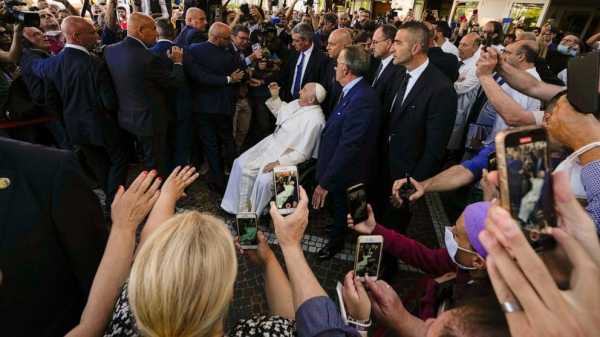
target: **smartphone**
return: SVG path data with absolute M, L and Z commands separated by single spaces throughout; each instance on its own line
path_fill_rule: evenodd
M 413 184 L 412 184 L 410 175 L 407 173 L 405 176 L 406 182 L 400 187 L 399 191 L 399 195 L 405 204 L 406 205 L 408 205 L 410 200 L 410 196 L 416 192 L 416 189 Z
M 360 183 L 347 189 L 346 194 L 347 201 L 348 211 L 352 218 L 355 224 L 365 221 L 368 217 L 367 205 L 365 185 Z
M 273 169 L 273 174 L 275 193 L 275 200 L 276 206 L 280 213 L 281 214 L 289 214 L 293 212 L 297 206 L 299 201 L 298 171 L 296 166 L 278 166 Z
M 379 235 L 360 235 L 357 240 L 355 258 L 354 272 L 356 276 L 362 279 L 368 274 L 369 279 L 377 280 L 379 273 L 383 247 L 383 236 Z
M 600 53 L 592 52 L 585 55 L 571 58 L 568 64 L 567 97 L 569 101 L 579 112 L 586 113 L 592 113 L 598 118 L 600 118 Z
M 259 43 L 254 43 L 252 46 L 252 51 L 257 51 L 255 50 L 261 49 L 261 44 Z
M 258 217 L 256 213 L 247 212 L 237 213 L 236 220 L 237 228 L 240 244 L 242 248 L 247 249 L 256 249 L 258 244 L 257 234 L 258 230 Z
M 495 150 L 494 152 L 491 152 L 488 156 L 488 163 L 487 168 L 488 172 L 494 171 L 497 170 L 497 158 Z
M 545 250 L 553 247 L 556 241 L 550 236 L 543 233 L 545 227 L 555 227 L 557 223 L 554 207 L 554 201 L 551 169 L 549 163 L 548 137 L 545 128 L 535 127 L 522 127 L 502 131 L 496 137 L 496 153 L 500 187 L 500 201 L 503 208 L 508 209 L 513 218 L 517 220 L 529 242 L 535 250 Z
M 343 294 L 342 291 L 343 287 L 342 283 L 338 281 L 336 287 L 336 292 L 338 297 L 338 301 L 340 309 L 341 316 L 343 320 L 347 325 L 348 322 L 348 318 L 343 298 Z

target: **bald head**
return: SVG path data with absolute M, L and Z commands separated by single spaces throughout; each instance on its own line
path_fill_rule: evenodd
M 333 59 L 337 59 L 342 49 L 352 44 L 352 35 L 350 30 L 346 28 L 340 28 L 333 31 L 329 36 L 327 46 L 327 52 L 329 57 Z
M 209 38 L 209 42 L 210 42 L 217 46 L 221 47 L 225 47 L 230 41 L 231 29 L 229 26 L 221 22 L 214 22 L 210 27 L 208 34 Z
M 67 43 L 82 46 L 89 50 L 93 49 L 97 43 L 98 37 L 93 25 L 84 18 L 77 16 L 68 16 L 62 21 L 61 28 Z
M 462 38 L 459 44 L 459 56 L 461 60 L 465 60 L 473 56 L 478 50 L 481 43 L 481 39 L 479 34 L 475 33 L 469 33 Z
M 536 35 L 532 32 L 523 32 L 521 33 L 516 35 L 516 41 L 537 41 L 537 39 Z
M 207 19 L 205 12 L 201 9 L 194 7 L 192 7 L 187 9 L 185 16 L 185 21 L 186 25 L 194 28 L 200 31 L 206 31 Z
M 135 12 L 130 15 L 127 24 L 127 35 L 136 38 L 142 41 L 146 46 L 150 46 L 154 44 L 158 36 L 156 29 L 155 23 L 151 16 L 146 15 L 139 12 Z
M 517 41 L 505 47 L 505 51 L 502 55 L 504 61 L 522 70 L 526 70 L 534 66 L 534 64 L 537 58 L 538 48 L 538 44 L 534 41 Z

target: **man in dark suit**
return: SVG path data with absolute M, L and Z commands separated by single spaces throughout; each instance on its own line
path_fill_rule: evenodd
M 372 87 L 376 92 L 379 99 L 382 104 L 387 90 L 394 82 L 403 68 L 393 63 L 392 47 L 397 29 L 394 25 L 381 25 L 373 34 L 371 45 L 371 52 L 376 62 L 372 62 L 369 77 Z M 388 115 L 383 115 L 384 121 Z
M 445 75 L 430 62 L 427 56 L 427 50 L 429 42 L 429 32 L 424 24 L 416 22 L 409 22 L 402 25 L 396 34 L 393 47 L 394 63 L 405 67 L 406 71 L 401 74 L 387 93 L 384 107 L 389 113 L 389 120 L 383 123 L 386 125 L 385 135 L 388 140 L 387 149 L 389 163 L 388 182 L 391 183 L 408 175 L 419 181 L 430 177 L 438 172 L 442 167 L 445 149 L 454 123 L 457 107 L 457 97 L 452 84 Z M 409 222 L 410 212 L 405 216 L 395 216 L 390 226 L 397 226 L 399 221 Z M 403 205 L 404 212 L 409 212 L 407 205 Z
M 208 185 L 218 192 L 223 192 L 225 184 L 224 166 L 222 162 L 222 154 L 225 160 L 225 165 L 230 165 L 234 157 L 234 150 L 232 127 L 232 117 L 234 109 L 234 92 L 232 86 L 240 82 L 245 73 L 240 69 L 240 62 L 235 60 L 233 54 L 226 49 L 230 44 L 231 29 L 225 24 L 217 22 L 210 27 L 208 41 L 191 46 L 184 62 L 186 73 L 191 80 L 191 92 L 194 99 L 193 106 L 193 111 L 199 130 L 201 140 L 211 171 L 211 180 Z M 223 154 L 220 149 L 221 144 L 224 150 Z
M 3 336 L 20 337 L 38 336 L 43 337 L 63 336 L 79 323 L 84 306 L 105 247 L 107 232 L 104 227 L 99 201 L 83 177 L 75 156 L 70 152 L 0 138 L 0 229 L 0 324 Z
M 341 51 L 338 57 L 336 69 L 336 77 L 342 88 L 342 97 L 330 116 L 322 133 L 317 166 L 317 177 L 318 185 L 314 192 L 312 202 L 314 209 L 323 208 L 327 196 L 331 199 L 335 208 L 334 221 L 329 236 L 329 241 L 318 253 L 319 258 L 328 259 L 334 256 L 343 246 L 347 211 L 346 198 L 346 188 L 358 183 L 368 183 L 370 164 L 375 159 L 377 139 L 379 131 L 380 120 L 378 116 L 380 109 L 379 104 L 374 91 L 363 78 L 369 71 L 369 56 L 363 48 L 358 46 L 348 46 Z
M 313 41 L 314 32 L 311 26 L 300 23 L 293 28 L 292 33 L 292 42 L 295 52 L 289 57 L 287 67 L 283 70 L 279 85 L 283 88 L 281 93 L 283 101 L 291 101 L 299 97 L 299 91 L 306 83 L 313 82 L 319 82 L 326 66 L 327 58 L 322 51 L 315 47 Z
M 337 80 L 335 68 L 337 63 L 337 59 L 341 51 L 346 47 L 352 44 L 352 35 L 349 29 L 341 28 L 333 31 L 329 36 L 327 44 L 327 54 L 328 58 L 322 82 L 327 92 L 326 100 L 321 104 L 325 117 L 327 118 L 333 110 L 338 102 L 340 96 L 342 92 L 342 87 Z
M 191 44 L 203 42 L 207 40 L 205 32 L 207 24 L 207 18 L 204 10 L 194 7 L 187 8 L 185 16 L 185 25 L 175 40 L 172 42 L 179 47 L 184 48 L 188 48 Z
M 124 184 L 127 171 L 127 155 L 119 139 L 119 133 L 116 122 L 110 114 L 116 110 L 116 99 L 108 73 L 100 59 L 89 52 L 95 47 L 98 36 L 93 26 L 82 17 L 70 16 L 63 20 L 62 29 L 66 39 L 65 48 L 56 56 L 44 59 L 35 58 L 25 53 L 22 63 L 27 71 L 41 79 L 59 94 L 63 112 L 62 117 L 70 142 L 79 147 L 92 167 L 102 166 L 108 157 L 109 166 L 107 175 L 99 174 L 98 180 L 105 184 L 105 192 L 109 206 L 119 185 Z
M 169 153 L 167 147 L 167 130 L 168 120 L 172 118 L 173 112 L 169 110 L 167 89 L 183 85 L 185 80 L 182 64 L 183 52 L 179 47 L 172 47 L 169 57 L 173 63 L 172 69 L 159 57 L 153 54 L 147 48 L 156 42 L 157 34 L 154 21 L 151 17 L 136 12 L 131 15 L 128 22 L 128 35 L 122 42 L 106 47 L 105 52 L 105 57 L 118 97 L 119 106 L 118 117 L 119 125 L 124 129 L 134 135 L 142 149 L 143 157 L 143 164 L 146 169 L 157 169 L 160 176 L 164 177 L 168 176 L 168 163 Z

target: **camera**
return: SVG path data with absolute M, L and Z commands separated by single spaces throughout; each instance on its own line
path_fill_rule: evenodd
M 26 27 L 39 27 L 40 23 L 40 18 L 38 13 L 30 11 L 21 11 L 15 8 L 17 7 L 26 5 L 25 3 L 16 1 L 10 1 L 5 3 L 5 11 L 0 18 L 6 23 L 13 24 L 21 24 Z

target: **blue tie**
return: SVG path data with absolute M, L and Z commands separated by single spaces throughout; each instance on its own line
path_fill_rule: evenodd
M 295 100 L 299 97 L 299 92 L 301 84 L 302 76 L 302 72 L 304 61 L 304 59 L 305 55 L 303 51 L 301 54 L 300 61 L 297 66 L 296 69 L 296 74 L 292 90 L 292 95 Z

